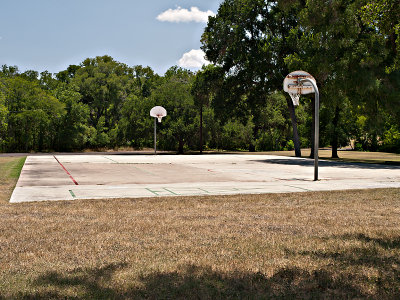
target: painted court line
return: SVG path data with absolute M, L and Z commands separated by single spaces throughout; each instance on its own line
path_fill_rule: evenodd
M 72 190 L 69 190 L 70 193 L 73 198 L 76 198 L 76 196 Z
M 312 181 L 312 166 L 299 159 L 270 156 L 224 155 L 190 156 L 161 156 L 157 157 L 142 155 L 111 156 L 105 155 L 50 155 L 29 157 L 21 172 L 21 176 L 9 202 L 18 202 L 52 200 L 101 199 L 176 196 L 287 193 L 294 193 L 312 191 L 320 191 L 394 187 L 400 189 L 400 166 L 362 165 L 324 162 L 321 167 L 321 180 L 317 182 Z M 74 188 L 71 183 L 54 163 L 52 159 L 56 160 L 74 183 Z M 66 168 L 67 166 L 80 180 L 79 185 Z M 215 174 L 224 174 L 223 181 L 213 179 Z M 163 166 L 171 166 L 166 173 L 162 173 Z M 102 181 L 103 185 L 99 186 L 99 179 L 103 180 L 102 176 L 107 176 L 107 180 Z M 91 163 L 90 169 L 85 166 L 79 167 L 83 163 Z M 189 170 L 197 177 L 190 177 Z M 126 172 L 127 178 L 119 179 Z M 65 167 L 61 162 L 66 163 Z M 181 172 L 185 169 L 186 173 Z
M 120 163 L 112 159 L 105 156 L 102 156 L 105 158 L 117 164 L 118 164 Z
M 300 187 L 291 185 L 286 185 L 286 186 L 295 188 L 306 191 L 312 191 L 312 190 Z
M 75 185 L 79 185 L 77 182 L 68 171 L 61 163 L 56 157 L 57 156 L 53 156 L 55 159 L 61 166 L 69 176 L 74 183 Z

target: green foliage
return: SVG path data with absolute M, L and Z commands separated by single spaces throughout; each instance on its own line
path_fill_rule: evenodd
M 64 151 L 78 150 L 82 149 L 86 146 L 89 146 L 88 141 L 88 131 L 89 109 L 88 105 L 81 103 L 81 94 L 65 86 L 60 86 L 55 92 L 56 97 L 65 105 L 65 113 L 61 120 L 59 130 L 57 131 L 58 149 Z
M 192 148 L 197 147 L 198 136 L 197 131 L 199 122 L 195 118 L 198 113 L 194 100 L 190 92 L 190 88 L 193 80 L 194 75 L 189 71 L 176 67 L 171 67 L 166 73 L 163 82 L 156 88 L 152 94 L 152 98 L 155 104 L 162 106 L 166 109 L 168 114 L 165 120 L 169 127 L 161 125 L 160 132 L 162 139 L 160 139 L 160 146 L 165 149 L 172 150 L 176 150 L 180 153 L 183 153 L 185 146 Z
M 65 112 L 64 105 L 51 95 L 41 89 L 37 83 L 20 77 L 15 77 L 6 79 L 7 90 L 5 100 L 9 112 L 8 119 L 8 125 L 6 142 L 8 149 L 15 151 L 28 151 L 30 150 L 41 151 L 45 149 L 52 149 L 55 143 L 54 134 L 57 130 L 59 123 Z
M 1 87 L 2 83 L 0 80 L 0 149 L 4 149 L 6 142 L 7 133 L 8 121 L 7 123 L 8 110 L 5 104 L 5 97 L 4 88 L 2 85 Z M 0 79 L 1 81 L 1 76 Z
M 367 2 L 360 10 L 361 18 L 364 24 L 368 26 L 375 31 L 386 40 L 385 47 L 389 53 L 390 56 L 386 57 L 385 68 L 386 72 L 389 73 L 400 69 L 400 50 L 399 52 L 400 44 L 400 6 L 398 0 L 373 0 Z
M 392 126 L 383 134 L 382 145 L 382 150 L 390 152 L 393 152 L 400 153 L 400 128 L 398 127 Z
M 222 140 L 222 129 L 220 119 L 215 114 L 215 110 L 211 107 L 205 107 L 203 110 L 203 137 L 206 148 L 211 149 L 222 149 L 221 138 Z
M 221 4 L 217 15 L 210 18 L 202 38 L 202 48 L 213 65 L 205 66 L 196 74 L 176 66 L 172 67 L 161 77 L 149 67 L 139 66 L 130 67 L 107 56 L 89 58 L 54 75 L 46 71 L 39 73 L 31 69 L 20 74 L 17 66 L 3 65 L 0 70 L 0 150 L 5 151 L 70 151 L 88 148 L 115 148 L 121 146 L 144 148 L 153 146 L 154 119 L 150 118 L 149 110 L 159 104 L 167 109 L 168 114 L 157 127 L 159 149 L 179 151 L 205 149 L 255 150 L 292 150 L 295 145 L 298 156 L 299 142 L 304 147 L 312 147 L 313 125 L 313 96 L 302 96 L 299 106 L 294 109 L 287 95 L 282 93 L 282 81 L 289 72 L 296 69 L 308 70 L 316 79 L 321 94 L 320 113 L 320 145 L 335 148 L 347 145 L 352 139 L 357 149 L 370 150 L 399 151 L 400 90 L 399 47 L 399 6 L 395 0 L 275 1 L 251 0 L 225 0 Z
M 132 95 L 130 95 L 123 105 L 121 112 L 122 117 L 119 123 L 119 131 L 118 135 L 120 144 L 124 145 L 128 145 L 136 148 L 151 147 L 153 136 L 153 120 L 150 118 L 149 113 L 152 107 L 155 106 L 153 99 L 149 99 Z
M 256 150 L 259 151 L 282 150 L 292 135 L 290 128 L 291 128 L 290 118 L 287 109 L 287 102 L 285 96 L 281 91 L 276 93 L 273 93 L 267 96 L 267 100 L 265 106 L 260 108 L 258 118 L 256 122 L 258 129 L 258 137 L 256 140 Z
M 294 142 L 291 140 L 289 140 L 286 144 L 283 150 L 285 151 L 289 151 L 294 150 Z
M 133 83 L 133 70 L 126 65 L 115 61 L 109 55 L 92 59 L 87 59 L 83 61 L 80 68 L 76 70 L 71 82 L 77 89 L 82 96 L 81 101 L 85 104 L 90 105 L 91 109 L 90 118 L 90 125 L 97 128 L 100 118 L 103 117 L 104 124 L 101 125 L 101 130 L 107 131 L 113 124 L 118 122 L 120 116 L 119 113 Z M 97 133 L 101 136 L 101 132 Z
M 246 0 L 225 0 L 221 5 L 216 16 L 210 18 L 202 37 L 202 48 L 205 52 L 208 59 L 219 66 L 223 78 L 212 104 L 218 115 L 224 115 L 223 121 L 226 122 L 230 118 L 238 118 L 243 123 L 253 115 L 255 122 L 260 118 L 259 114 L 267 104 L 265 94 L 272 94 L 281 89 L 284 76 L 289 73 L 285 58 L 297 50 L 296 45 L 290 39 L 292 28 L 297 26 L 297 7 L 280 5 L 278 1 Z M 294 128 L 296 129 L 297 125 L 294 114 L 290 114 Z M 288 101 L 286 102 L 287 110 L 294 110 Z M 293 130 L 297 142 L 297 130 Z M 300 154 L 299 147 L 295 153 Z M 258 132 L 254 132 L 255 138 Z
M 246 124 L 242 124 L 240 121 L 233 119 L 229 120 L 222 128 L 221 144 L 223 149 L 234 150 L 244 150 L 248 149 L 250 144 L 253 143 L 253 136 L 254 124 L 251 117 Z

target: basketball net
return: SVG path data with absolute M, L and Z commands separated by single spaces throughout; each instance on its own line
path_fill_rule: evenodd
M 157 116 L 158 122 L 158 123 L 162 123 L 161 122 L 163 116 Z
M 289 93 L 290 96 L 292 100 L 294 106 L 298 106 L 299 105 L 299 101 L 300 95 L 299 93 Z

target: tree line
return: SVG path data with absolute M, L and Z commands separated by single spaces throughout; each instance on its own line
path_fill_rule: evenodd
M 313 95 L 300 97 L 300 106 L 294 107 L 288 95 L 283 92 L 282 83 L 285 76 L 293 70 L 305 70 L 315 77 L 321 93 L 320 124 L 320 146 L 332 146 L 332 156 L 337 158 L 337 148 L 351 144 L 357 150 L 400 152 L 400 104 L 399 23 L 400 7 L 397 0 L 352 0 L 312 1 L 296 0 L 274 1 L 258 0 L 226 0 L 220 5 L 217 15 L 210 18 L 202 36 L 202 48 L 211 63 L 196 73 L 173 65 L 163 76 L 157 74 L 149 67 L 127 65 L 108 56 L 89 58 L 55 74 L 30 70 L 21 73 L 16 66 L 3 65 L 0 72 L 0 151 L 73 151 L 88 148 L 96 149 L 126 147 L 140 148 L 153 147 L 153 121 L 148 112 L 153 106 L 160 105 L 166 108 L 168 115 L 158 127 L 158 148 L 177 151 L 215 149 L 261 151 L 270 150 L 294 150 L 297 156 L 301 155 L 301 148 L 313 146 Z

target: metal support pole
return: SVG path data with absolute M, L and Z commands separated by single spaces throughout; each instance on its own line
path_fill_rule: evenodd
M 154 154 L 158 154 L 156 152 L 156 124 L 157 118 L 154 118 Z
M 311 83 L 314 89 L 315 93 L 315 123 L 314 142 L 314 181 L 318 181 L 318 158 L 319 138 L 319 91 L 317 86 L 314 81 L 307 78 L 301 80 L 301 82 L 307 82 Z

